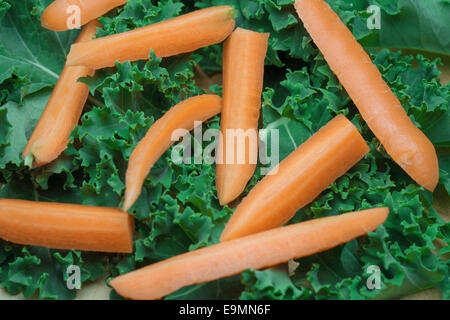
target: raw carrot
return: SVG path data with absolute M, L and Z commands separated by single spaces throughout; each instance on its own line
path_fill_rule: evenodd
M 126 174 L 126 187 L 125 198 L 123 207 L 124 211 L 128 211 L 140 195 L 142 186 L 153 165 L 158 159 L 175 141 L 172 141 L 172 135 L 175 130 L 184 129 L 189 131 L 194 128 L 194 121 L 205 121 L 221 112 L 221 98 L 216 95 L 205 94 L 189 98 L 181 102 L 173 107 L 152 125 L 144 137 L 133 151 L 130 157 Z
M 89 1 L 77 0 L 54 0 L 44 11 L 41 17 L 41 23 L 44 28 L 56 31 L 63 31 L 75 28 L 78 28 L 99 17 L 114 8 L 124 4 L 128 0 L 93 0 Z
M 438 182 L 439 174 L 438 162 L 435 148 L 426 136 L 416 127 L 408 116 L 398 99 L 383 79 L 381 74 L 368 55 L 339 17 L 323 0 L 296 0 L 295 8 L 309 33 L 331 68 L 345 88 L 369 127 L 384 147 L 386 151 L 406 172 L 413 179 L 420 185 L 433 192 Z
M 67 65 L 84 65 L 96 69 L 113 66 L 116 61 L 123 62 L 128 60 L 133 61 L 137 60 L 148 59 L 151 48 L 159 58 L 193 51 L 200 48 L 221 42 L 231 33 L 235 25 L 233 8 L 229 6 L 218 6 L 195 11 L 164 21 L 130 31 L 100 38 L 88 43 L 73 44 L 67 59 Z
M 241 194 L 256 168 L 258 136 L 258 122 L 261 103 L 261 94 L 263 87 L 264 61 L 266 54 L 269 34 L 255 32 L 243 29 L 237 28 L 225 42 L 223 53 L 223 107 L 221 113 L 221 137 L 218 148 L 218 158 L 223 163 L 216 163 L 216 182 L 218 197 L 221 205 L 227 204 Z M 251 136 L 246 136 L 239 142 L 234 135 L 227 136 L 227 132 L 233 132 L 239 134 L 238 130 Z M 237 156 L 242 152 L 242 160 Z
M 295 212 L 315 199 L 324 189 L 347 171 L 365 155 L 370 149 L 354 125 L 342 115 L 338 115 L 283 160 L 278 166 L 278 172 L 274 174 L 268 173 L 249 193 L 238 206 L 226 226 L 221 236 L 221 241 L 226 241 L 280 226 L 290 220 Z
M 131 253 L 133 246 L 133 237 L 134 221 L 132 216 L 116 208 L 96 207 L 80 205 L 7 199 L 0 199 L 0 238 L 15 243 L 24 245 L 43 246 L 48 248 L 69 250 L 69 249 L 90 251 Z
M 282 227 L 189 252 L 148 266 L 120 276 L 108 282 L 121 296 L 132 299 L 158 299 L 185 286 L 209 281 L 237 274 L 249 268 L 258 269 L 269 267 L 298 258 L 324 251 L 363 235 L 374 230 L 387 219 L 389 208 L 382 207 L 317 219 Z
M 42 166 L 54 160 L 66 149 L 71 131 L 73 130 L 78 122 L 89 93 L 89 87 L 85 84 L 77 81 L 79 78 L 94 75 L 94 70 L 83 66 L 71 67 L 66 66 L 61 73 L 59 78 L 45 109 L 23 152 L 23 157 L 27 166 Z M 102 27 L 96 19 L 87 24 L 83 29 L 76 41 L 78 42 L 89 41 L 95 35 L 97 27 Z

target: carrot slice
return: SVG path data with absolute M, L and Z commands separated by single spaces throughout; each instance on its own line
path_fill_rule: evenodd
M 96 39 L 88 43 L 73 44 L 67 59 L 67 65 L 84 65 L 96 69 L 113 66 L 116 61 L 122 62 L 148 59 L 151 48 L 159 58 L 193 51 L 200 48 L 221 42 L 231 33 L 235 25 L 233 8 L 229 6 L 218 6 L 195 11 L 164 21 L 122 33 Z
M 132 216 L 116 208 L 95 207 L 80 205 L 7 199 L 0 199 L 0 238 L 18 244 L 27 245 L 42 246 L 55 249 L 95 251 L 102 252 L 114 252 L 131 253 L 133 248 L 133 237 L 134 221 Z
M 362 158 L 370 149 L 354 125 L 342 115 L 338 115 L 283 160 L 278 166 L 278 172 L 274 174 L 268 174 L 254 187 L 238 206 L 226 226 L 221 236 L 221 242 L 274 228 L 280 226 L 288 221 L 294 216 L 295 212 L 315 199 L 324 189 L 347 171 Z
M 381 207 L 312 220 L 283 227 L 252 235 L 189 252 L 154 264 L 120 276 L 110 281 L 109 284 L 122 296 L 132 299 L 158 299 L 185 286 L 209 281 L 237 274 L 249 268 L 259 269 L 268 267 L 330 249 L 374 230 L 385 221 L 390 210 L 385 207 Z
M 89 87 L 85 84 L 77 81 L 79 78 L 94 75 L 94 70 L 83 66 L 71 67 L 65 66 L 62 72 L 43 113 L 26 146 L 22 155 L 27 165 L 42 166 L 54 160 L 66 149 L 71 131 L 73 130 L 78 122 L 89 93 Z M 85 26 L 76 41 L 78 42 L 89 41 L 95 35 L 97 27 L 102 27 L 96 19 Z
M 297 0 L 295 4 L 296 9 L 307 30 L 330 66 L 354 102 L 365 121 L 384 147 L 386 151 L 403 169 L 413 179 L 420 185 L 433 192 L 438 182 L 439 176 L 438 159 L 433 145 L 420 129 L 416 127 L 408 116 L 398 99 L 383 79 L 381 74 L 368 55 L 339 17 L 324 0 Z
M 194 121 L 205 121 L 221 112 L 221 98 L 216 95 L 205 94 L 189 98 L 174 106 L 152 125 L 144 137 L 133 151 L 130 157 L 126 174 L 126 187 L 125 198 L 123 208 L 127 212 L 139 196 L 145 179 L 156 161 L 174 142 L 171 138 L 174 131 L 180 129 L 184 129 L 189 131 L 194 128 Z
M 249 180 L 252 176 L 256 167 L 258 135 L 258 122 L 261 104 L 261 95 L 263 87 L 264 63 L 267 49 L 269 34 L 255 32 L 243 29 L 237 28 L 231 35 L 224 44 L 223 63 L 223 108 L 221 114 L 221 127 L 222 139 L 219 140 L 218 157 L 223 162 L 216 165 L 216 184 L 218 196 L 221 205 L 227 204 L 241 194 Z M 254 137 L 246 136 L 241 147 L 234 136 L 227 137 L 227 132 L 238 133 L 237 129 Z M 242 159 L 238 159 L 238 152 L 244 153 Z M 230 155 L 228 151 L 232 151 L 234 156 Z M 231 142 L 230 146 L 231 150 L 226 146 Z
M 75 27 L 77 28 L 101 16 L 112 9 L 121 5 L 127 2 L 127 0 L 95 0 L 91 1 L 75 0 L 54 0 L 44 11 L 41 17 L 41 23 L 44 28 L 56 31 L 63 31 L 72 29 L 71 25 L 78 21 L 79 25 Z M 79 21 L 75 20 L 77 14 L 79 14 Z

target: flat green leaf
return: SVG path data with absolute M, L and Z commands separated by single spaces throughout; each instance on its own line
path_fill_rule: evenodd
M 39 91 L 40 89 L 53 86 L 56 82 L 63 67 L 70 46 L 74 41 L 78 33 L 78 30 L 59 33 L 47 30 L 41 27 L 40 20 L 40 15 L 45 6 L 51 1 L 36 1 L 9 1 L 8 3 L 11 7 L 0 21 L 0 83 L 14 75 L 18 77 L 26 79 L 20 89 L 20 99 L 29 94 Z

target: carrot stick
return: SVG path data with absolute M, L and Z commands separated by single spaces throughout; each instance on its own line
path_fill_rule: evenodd
M 255 32 L 243 29 L 237 28 L 231 35 L 224 44 L 223 63 L 223 108 L 221 114 L 221 127 L 222 139 L 219 139 L 218 156 L 222 163 L 216 163 L 216 182 L 218 197 L 221 205 L 227 204 L 241 194 L 252 175 L 256 167 L 258 135 L 258 121 L 261 104 L 261 94 L 263 87 L 264 61 L 267 49 L 269 34 Z M 237 130 L 253 135 L 253 143 L 248 135 L 240 146 L 231 135 L 227 138 L 227 132 L 237 132 Z M 229 142 L 232 149 L 234 157 L 227 152 Z M 241 162 L 238 157 L 239 153 L 243 153 Z
M 69 249 L 90 251 L 131 253 L 133 246 L 133 236 L 134 222 L 133 217 L 116 208 L 95 207 L 80 205 L 7 199 L 0 199 L 0 238 L 15 243 L 24 245 L 43 246 L 48 248 L 69 250 Z
M 369 127 L 385 148 L 387 153 L 411 176 L 418 184 L 431 191 L 435 190 L 439 177 L 438 161 L 435 148 L 425 135 L 415 126 L 403 108 L 398 99 L 383 79 L 379 71 L 370 58 L 337 15 L 323 0 L 296 0 L 295 8 L 309 33 L 333 71 L 346 90 Z
M 382 207 L 317 219 L 282 227 L 189 252 L 148 266 L 120 276 L 110 281 L 109 284 L 122 296 L 132 299 L 158 299 L 185 286 L 210 281 L 240 273 L 246 269 L 261 269 L 330 249 L 374 230 L 387 219 L 389 208 Z
M 89 93 L 89 87 L 85 84 L 77 81 L 79 78 L 94 75 L 94 70 L 82 66 L 72 67 L 65 66 L 62 72 L 43 113 L 26 146 L 22 155 L 27 165 L 31 167 L 44 165 L 54 160 L 66 149 L 71 131 L 73 130 L 78 122 Z M 96 19 L 85 26 L 76 41 L 78 42 L 89 41 L 95 35 L 97 27 L 102 27 Z
M 175 130 L 184 129 L 189 131 L 194 128 L 194 121 L 204 121 L 218 114 L 221 109 L 221 98 L 216 95 L 205 94 L 189 98 L 181 102 L 173 107 L 152 125 L 144 137 L 133 151 L 130 157 L 126 174 L 126 187 L 125 198 L 123 208 L 127 212 L 139 196 L 145 179 L 156 161 L 176 141 L 172 141 L 172 135 Z
M 63 31 L 79 27 L 101 16 L 112 9 L 124 4 L 128 0 L 93 0 L 89 1 L 77 0 L 54 0 L 44 11 L 41 17 L 41 23 L 44 28 L 56 31 Z M 77 19 L 77 14 L 79 14 L 79 22 Z M 75 26 L 76 22 L 80 24 Z
M 96 69 L 114 66 L 116 61 L 122 62 L 148 59 L 151 48 L 159 58 L 193 51 L 200 48 L 221 42 L 231 33 L 235 25 L 233 8 L 229 6 L 218 6 L 195 11 L 164 21 L 129 31 L 96 39 L 88 43 L 73 44 L 66 63 L 71 66 L 76 65 L 84 65 Z
M 226 226 L 221 236 L 221 241 L 226 241 L 280 226 L 288 221 L 294 216 L 295 212 L 315 199 L 324 189 L 347 171 L 365 155 L 370 149 L 353 124 L 342 115 L 338 115 L 283 160 L 278 166 L 278 172 L 274 174 L 268 173 L 249 193 L 238 206 Z

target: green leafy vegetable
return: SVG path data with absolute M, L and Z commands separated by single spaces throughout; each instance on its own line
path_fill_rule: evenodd
M 325 252 L 296 260 L 297 268 L 291 274 L 284 265 L 261 271 L 249 270 L 229 278 L 183 288 L 165 298 L 170 299 L 364 299 L 396 298 L 430 287 L 438 288 L 446 299 L 450 298 L 448 263 L 449 225 L 439 215 L 433 205 L 433 194 L 416 185 L 390 158 L 370 131 L 298 19 L 290 0 L 233 0 L 163 1 L 129 0 L 123 7 L 113 10 L 100 19 L 104 28 L 96 34 L 100 37 L 155 23 L 197 9 L 213 5 L 232 4 L 236 10 L 237 26 L 271 33 L 266 64 L 260 128 L 269 129 L 268 134 L 260 137 L 271 153 L 272 129 L 279 129 L 280 161 L 337 114 L 343 113 L 358 127 L 370 145 L 372 151 L 347 173 L 330 186 L 312 203 L 299 211 L 290 223 L 378 206 L 390 206 L 391 213 L 385 224 L 372 233 Z M 187 54 L 161 59 L 151 52 L 147 61 L 117 63 L 115 67 L 98 70 L 94 76 L 79 79 L 90 87 L 90 95 L 79 123 L 72 133 L 68 149 L 54 162 L 32 171 L 24 166 L 21 153 L 47 102 L 77 31 L 58 33 L 45 30 L 40 25 L 40 14 L 50 0 L 4 1 L 0 2 L 0 197 L 106 206 L 120 205 L 123 197 L 127 162 L 131 152 L 153 122 L 179 101 L 204 92 L 197 81 L 199 72 L 217 76 L 222 67 L 222 47 L 215 45 Z M 179 164 L 172 161 L 172 147 L 156 163 L 146 181 L 141 195 L 132 209 L 136 224 L 133 254 L 101 254 L 23 246 L 0 241 L 0 285 L 12 294 L 22 293 L 27 297 L 36 296 L 43 299 L 72 299 L 77 293 L 67 288 L 67 266 L 80 266 L 82 284 L 104 277 L 110 278 L 181 253 L 216 243 L 235 205 L 220 207 L 215 191 L 215 165 L 194 162 L 198 155 L 191 154 L 190 163 Z M 448 1 L 430 0 L 430 5 L 424 6 L 424 1 L 339 0 L 330 2 L 363 45 L 370 47 L 412 48 L 449 54 L 447 24 Z M 450 159 L 446 148 L 450 147 L 449 117 L 450 85 L 439 82 L 440 61 L 384 49 L 369 51 L 373 60 L 411 118 L 439 149 L 440 187 L 445 196 L 450 195 Z M 368 30 L 366 22 L 370 14 L 365 11 L 370 4 L 380 5 L 382 30 Z M 380 288 L 370 289 L 371 269 L 380 273 Z M 203 124 L 202 129 L 219 128 L 219 116 Z M 243 196 L 263 177 L 257 169 Z M 205 148 L 216 141 L 198 141 L 192 136 L 190 148 L 195 145 Z M 214 83 L 208 90 L 221 94 L 221 86 Z M 121 298 L 112 291 L 111 298 Z M 428 27 L 417 30 L 420 24 Z
M 16 102 L 21 102 L 22 97 L 36 92 L 43 88 L 54 86 L 65 63 L 65 57 L 68 52 L 78 33 L 78 31 L 59 33 L 43 29 L 40 24 L 40 15 L 45 7 L 52 1 L 36 1 L 23 1 L 19 3 L 12 1 L 5 2 L 0 10 L 0 17 L 4 15 L 0 21 L 0 84 L 11 77 L 15 83 L 20 83 L 16 89 Z
M 450 55 L 450 33 L 447 23 L 447 18 L 450 14 L 450 3 L 446 0 L 397 0 L 393 1 L 379 0 L 364 0 L 354 1 L 339 0 L 335 1 L 327 1 L 339 14 L 344 21 L 350 25 L 355 36 L 365 47 L 413 49 L 446 55 Z M 367 24 L 367 19 L 374 19 L 378 12 L 380 23 L 379 28 L 368 29 Z M 369 10 L 369 6 L 375 6 L 380 9 L 376 11 Z

